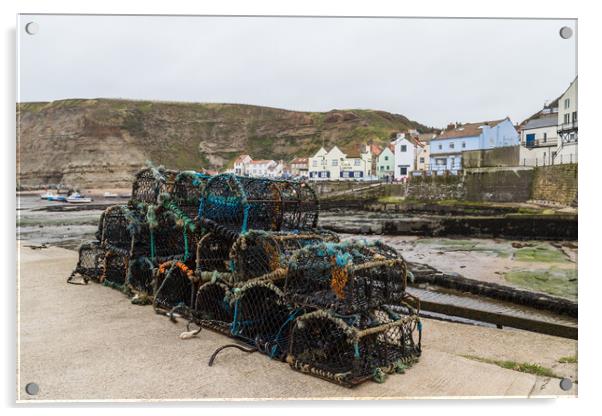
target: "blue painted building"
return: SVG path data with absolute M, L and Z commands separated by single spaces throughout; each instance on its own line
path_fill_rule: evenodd
M 519 135 L 509 118 L 500 120 L 488 121 L 478 123 L 450 124 L 441 134 L 430 141 L 430 163 L 429 170 L 442 172 L 446 170 L 456 172 L 462 168 L 462 151 L 479 150 L 519 145 Z

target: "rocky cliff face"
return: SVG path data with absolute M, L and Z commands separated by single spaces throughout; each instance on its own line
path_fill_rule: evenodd
M 288 160 L 294 156 L 309 156 L 319 149 L 322 144 L 343 146 L 371 141 L 385 144 L 396 132 L 411 128 L 426 132 L 431 130 L 400 115 L 368 110 L 334 110 L 326 113 L 290 111 L 251 105 L 179 103 L 99 99 L 82 100 L 76 99 L 41 103 L 22 103 L 17 105 L 18 144 L 17 149 L 17 176 L 19 186 L 26 187 L 59 184 L 84 187 L 121 187 L 130 185 L 132 176 L 148 160 L 175 169 L 223 169 L 230 166 L 238 154 L 247 153 L 255 158 Z

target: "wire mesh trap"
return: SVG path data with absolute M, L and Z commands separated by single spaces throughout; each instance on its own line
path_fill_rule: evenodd
M 90 279 L 121 290 L 137 304 L 152 304 L 155 311 L 173 319 L 180 316 L 199 326 L 199 330 L 180 334 L 185 339 L 197 335 L 201 328 L 212 329 L 248 345 L 229 344 L 217 349 L 210 358 L 210 366 L 223 348 L 235 347 L 247 352 L 259 351 L 275 359 L 286 360 L 293 369 L 350 387 L 370 379 L 382 382 L 388 373 L 401 372 L 419 358 L 421 349 L 421 326 L 418 316 L 419 302 L 406 293 L 407 270 L 405 261 L 393 248 L 379 242 L 340 241 L 338 234 L 316 228 L 320 205 L 311 187 L 304 183 L 237 176 L 230 174 L 211 176 L 191 171 L 179 172 L 151 166 L 138 172 L 132 185 L 132 197 L 128 204 L 109 207 L 101 215 L 95 241 L 84 243 L 79 250 L 79 261 L 68 282 L 80 277 L 86 284 Z
M 229 253 L 230 269 L 234 274 L 235 282 L 241 282 L 276 272 L 281 271 L 280 275 L 283 279 L 288 266 L 287 261 L 290 256 L 298 250 L 304 247 L 323 242 L 339 242 L 337 234 L 322 230 L 315 230 L 297 233 L 283 232 L 271 232 L 252 230 L 241 235 L 233 244 Z
M 78 262 L 74 270 L 68 278 L 68 283 L 77 283 L 80 277 L 80 283 L 87 284 L 89 280 L 100 281 L 102 274 L 102 264 L 104 260 L 105 252 L 99 241 L 90 241 L 80 245 L 78 249 Z
M 407 266 L 402 257 L 392 248 L 379 242 L 367 243 L 359 241 L 351 242 L 347 241 L 342 243 L 320 243 L 298 250 L 289 261 L 285 290 L 292 302 L 316 308 L 327 308 L 343 314 L 355 313 L 375 308 L 385 304 L 397 304 L 403 299 L 407 281 Z
M 168 311 L 172 313 L 177 311 L 180 315 L 190 316 L 192 307 L 195 301 L 196 285 L 196 280 L 193 269 L 183 262 L 175 260 L 171 260 L 161 264 L 157 269 L 154 281 L 153 300 L 153 306 L 156 311 Z
M 421 323 L 416 313 L 410 309 L 397 308 L 396 312 L 390 308 L 384 308 L 353 315 L 339 315 L 329 310 L 318 310 L 298 317 L 291 332 L 289 352 L 286 359 L 292 368 L 298 371 L 310 374 L 347 387 L 351 387 L 370 379 L 383 383 L 387 374 L 396 372 L 400 373 L 417 361 L 421 353 Z
M 133 183 L 131 201 L 135 203 L 157 204 L 159 200 L 159 195 L 169 192 L 174 183 L 178 171 L 171 170 L 167 170 L 162 167 L 150 166 L 136 173 Z
M 318 213 L 318 204 L 315 194 L 306 184 L 257 178 L 241 177 L 230 174 L 221 174 L 210 178 L 207 182 L 203 196 L 199 205 L 198 218 L 202 220 L 207 220 L 220 225 L 232 231 L 242 233 L 253 229 L 269 231 L 294 230 L 310 229 L 317 227 Z

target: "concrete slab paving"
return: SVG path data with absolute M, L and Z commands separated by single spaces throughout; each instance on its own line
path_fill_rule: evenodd
M 186 329 L 183 322 L 174 323 L 154 313 L 151 307 L 134 305 L 120 292 L 92 283 L 86 286 L 67 285 L 65 280 L 77 262 L 77 252 L 54 247 L 36 251 L 20 245 L 19 309 L 20 307 L 17 399 L 21 401 L 40 400 L 128 400 L 315 399 L 452 397 L 523 397 L 564 395 L 577 396 L 577 386 L 565 393 L 558 387 L 559 379 L 540 377 L 465 358 L 461 355 L 473 355 L 493 359 L 509 359 L 548 364 L 577 350 L 575 341 L 520 331 L 502 330 L 429 320 L 424 320 L 424 351 L 419 363 L 402 375 L 390 375 L 383 384 L 367 382 L 351 390 L 292 370 L 288 365 L 257 353 L 249 354 L 233 349 L 224 350 L 217 358 L 213 367 L 206 366 L 213 350 L 233 340 L 205 329 L 196 338 L 182 341 L 178 335 Z M 576 379 L 576 365 L 564 365 L 554 370 Z M 36 382 L 40 388 L 38 395 L 28 396 L 23 389 L 28 382 Z

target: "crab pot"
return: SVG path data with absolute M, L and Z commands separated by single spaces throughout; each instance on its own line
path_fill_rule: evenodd
M 229 303 L 229 297 L 231 296 L 230 287 L 222 282 L 207 282 L 200 286 L 196 295 L 193 315 L 199 322 L 202 326 L 230 335 L 230 325 L 233 319 L 232 310 Z
M 136 173 L 132 188 L 131 202 L 135 203 L 158 204 L 160 195 L 164 193 L 168 193 L 172 190 L 177 171 L 171 170 L 167 170 L 161 167 L 157 168 L 153 167 L 149 167 L 141 170 Z
M 198 213 L 199 202 L 206 183 L 211 176 L 192 171 L 182 171 L 176 176 L 173 188 L 172 195 L 173 200 L 179 208 L 189 219 L 194 220 Z
M 240 177 L 230 174 L 220 174 L 209 179 L 199 206 L 199 219 L 205 219 L 234 231 L 243 233 L 251 229 L 269 231 L 292 230 L 314 228 L 317 224 L 318 203 L 312 191 L 304 184 L 259 178 Z
M 136 257 L 138 258 L 131 259 L 128 266 L 127 283 L 129 288 L 135 293 L 144 294 L 149 296 L 153 294 L 153 283 L 155 268 L 155 266 L 149 258 L 145 257 Z
M 78 250 L 79 258 L 76 267 L 72 273 L 72 276 L 81 275 L 85 280 L 89 279 L 99 281 L 102 274 L 102 266 L 104 261 L 105 251 L 98 241 L 92 241 L 81 244 Z
M 229 254 L 232 246 L 232 242 L 214 233 L 207 233 L 198 242 L 196 250 L 196 268 L 197 272 L 209 272 L 216 271 L 222 273 L 230 271 L 229 260 Z
M 239 281 L 244 281 L 271 273 L 279 269 L 285 269 L 287 265 L 285 260 L 296 251 L 306 246 L 326 241 L 338 242 L 338 237 L 333 233 L 317 230 L 298 233 L 276 232 L 269 232 L 253 230 L 239 236 L 233 245 L 230 254 L 231 263 L 234 272 Z
M 133 248 L 133 257 L 143 256 L 151 258 L 158 262 L 162 262 L 173 259 L 184 259 L 186 252 L 188 252 L 188 256 L 187 260 L 194 257 L 194 235 L 189 230 L 178 226 L 173 216 L 169 215 L 169 211 L 161 210 L 156 216 L 156 223 L 152 224 L 146 222 L 142 225 L 141 230 L 136 236 Z
M 188 312 L 192 307 L 194 299 L 195 289 L 193 270 L 189 268 L 186 264 L 178 261 L 173 260 L 162 263 L 156 272 L 155 284 L 153 293 L 155 309 L 161 309 L 170 310 L 176 307 L 181 307 Z
M 316 195 L 313 189 L 306 183 L 291 181 L 277 181 L 283 203 L 282 218 L 281 230 L 313 229 L 317 227 L 318 223 L 319 203 Z
M 117 288 L 123 288 L 126 282 L 129 259 L 128 255 L 121 252 L 108 249 L 104 257 L 103 274 L 100 280 L 103 284 Z
M 233 295 L 230 306 L 233 311 L 233 318 L 231 328 L 231 334 L 249 344 L 257 347 L 259 351 L 268 355 L 272 358 L 284 359 L 288 348 L 289 333 L 295 318 L 301 311 L 290 307 L 282 291 L 273 284 L 265 281 L 254 281 L 246 284 L 239 288 L 233 290 Z
M 285 291 L 293 303 L 319 308 L 327 308 L 343 314 L 355 313 L 387 304 L 398 304 L 405 294 L 407 274 L 406 262 L 391 248 L 381 243 L 370 244 L 362 242 L 345 242 L 343 243 L 323 243 L 310 246 L 296 252 L 288 262 L 288 272 L 285 285 Z
M 131 251 L 132 236 L 131 232 L 132 228 L 132 221 L 134 217 L 133 213 L 126 205 L 117 205 L 107 208 L 104 212 L 102 218 L 102 237 L 101 242 L 104 247 L 113 251 L 118 251 L 125 255 Z
M 306 373 L 349 387 L 359 384 L 370 379 L 382 383 L 388 373 L 402 373 L 417 360 L 421 353 L 421 324 L 417 315 L 409 311 L 405 314 L 382 309 L 355 316 L 339 316 L 330 311 L 320 310 L 298 317 L 291 331 L 289 351 L 287 361 L 293 369 Z

